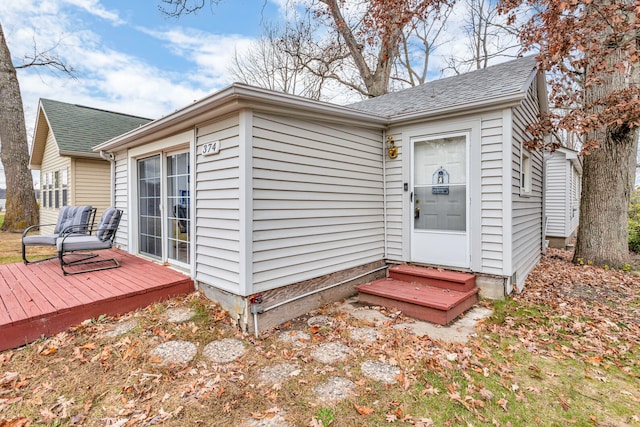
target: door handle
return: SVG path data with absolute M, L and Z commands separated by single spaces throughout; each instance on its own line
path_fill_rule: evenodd
M 410 202 L 413 202 L 413 192 L 411 192 L 410 195 Z

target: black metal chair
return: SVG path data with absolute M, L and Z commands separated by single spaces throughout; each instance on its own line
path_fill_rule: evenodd
M 90 234 L 95 222 L 96 209 L 91 206 L 64 206 L 60 209 L 57 224 L 40 224 L 31 226 L 25 229 L 22 234 L 22 259 L 25 264 L 35 263 L 51 259 L 57 257 L 54 256 L 36 260 L 27 260 L 27 246 L 48 246 L 55 247 L 58 238 L 72 231 L 77 234 Z M 30 234 L 46 226 L 55 226 L 52 234 Z
M 70 260 L 64 258 L 72 252 L 93 252 L 112 248 L 115 237 L 122 215 L 122 210 L 111 207 L 104 211 L 96 229 L 95 234 L 87 235 L 83 235 L 68 233 L 58 238 L 57 243 L 58 256 L 63 274 L 68 275 L 104 270 L 120 267 L 120 264 L 116 258 L 98 258 L 98 254 L 91 253 L 87 254 L 79 260 Z M 64 267 L 87 265 L 95 265 L 97 264 L 107 264 L 92 268 L 76 269 L 70 270 Z

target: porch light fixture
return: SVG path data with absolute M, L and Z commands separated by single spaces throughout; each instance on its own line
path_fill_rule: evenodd
M 398 148 L 395 144 L 393 137 L 393 136 L 389 135 L 388 137 L 387 135 L 387 152 L 389 159 L 393 159 L 397 158 L 398 154 Z

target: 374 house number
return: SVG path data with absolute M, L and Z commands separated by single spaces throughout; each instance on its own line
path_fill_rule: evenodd
M 205 156 L 212 155 L 219 153 L 221 144 L 219 140 L 218 140 L 203 144 L 201 150 L 201 154 Z

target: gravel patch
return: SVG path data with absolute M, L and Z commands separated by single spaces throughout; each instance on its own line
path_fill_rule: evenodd
M 350 330 L 349 334 L 352 340 L 358 341 L 371 342 L 375 342 L 380 336 L 379 332 L 373 328 L 358 328 Z
M 234 361 L 246 352 L 246 346 L 242 341 L 235 339 L 228 338 L 217 341 L 214 341 L 206 345 L 203 351 L 204 356 L 215 363 L 228 363 Z
M 312 327 L 316 326 L 319 327 L 326 326 L 330 326 L 332 323 L 328 316 L 322 315 L 318 315 L 320 316 L 314 316 L 308 319 L 307 322 L 308 326 Z
M 351 396 L 356 385 L 351 381 L 345 378 L 339 377 L 331 377 L 325 382 L 314 387 L 313 391 L 319 399 L 325 402 L 332 402 L 345 399 Z
M 303 331 L 295 330 L 293 331 L 285 331 L 280 334 L 277 341 L 282 342 L 292 343 L 295 345 L 300 345 L 311 340 L 311 336 Z
M 361 364 L 361 370 L 364 376 L 387 384 L 392 384 L 397 381 L 396 377 L 402 372 L 399 367 L 391 365 L 387 363 L 375 361 L 366 361 Z
M 150 355 L 161 359 L 161 364 L 187 364 L 194 358 L 197 352 L 197 347 L 193 343 L 186 341 L 169 341 L 159 345 L 152 350 L 151 349 Z
M 342 344 L 338 343 L 327 343 L 319 345 L 315 350 L 311 351 L 311 357 L 317 361 L 321 363 L 327 364 L 331 364 L 343 361 L 348 357 L 352 352 L 350 348 Z
M 173 308 L 167 310 L 165 314 L 168 322 L 173 323 L 180 323 L 185 322 L 189 320 L 195 316 L 195 311 L 191 309 L 187 308 Z
M 135 319 L 131 319 L 117 323 L 114 328 L 104 333 L 104 337 L 116 337 L 124 334 L 132 330 L 138 326 L 138 321 Z
M 281 383 L 285 381 L 290 377 L 299 375 L 301 371 L 297 365 L 288 363 L 283 363 L 277 365 L 266 367 L 261 370 L 259 375 L 262 382 L 270 384 L 276 384 Z

